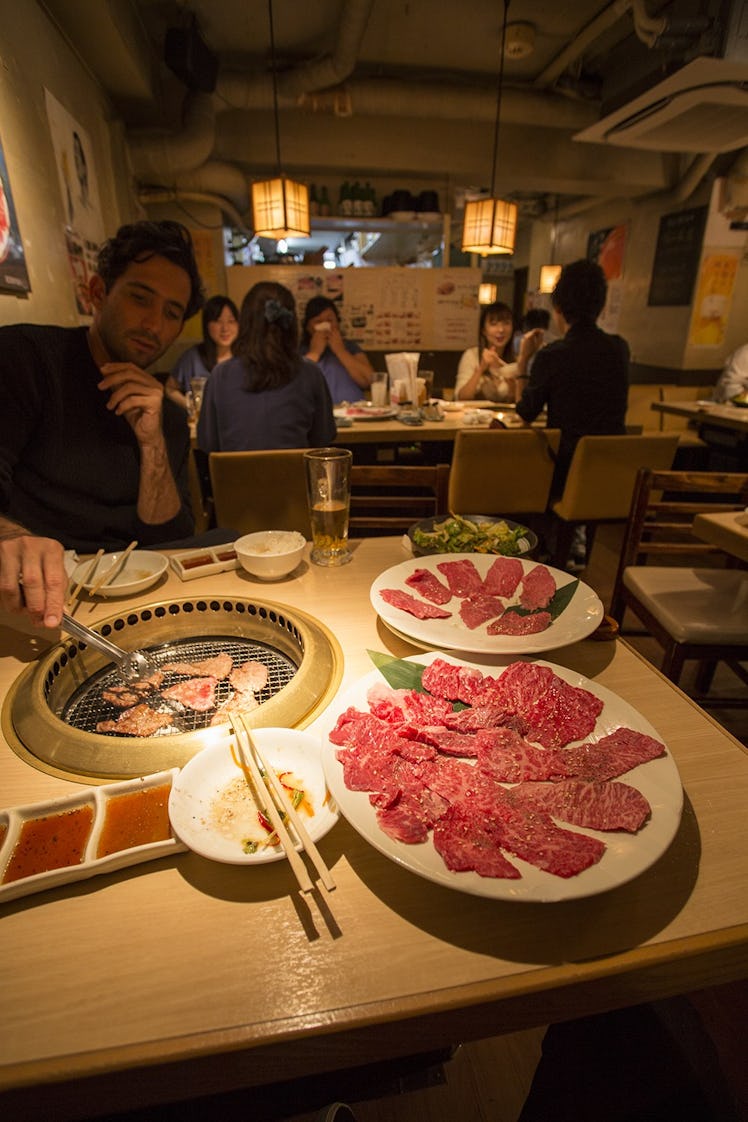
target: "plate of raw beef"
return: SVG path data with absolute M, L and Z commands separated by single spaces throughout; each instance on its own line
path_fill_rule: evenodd
M 684 797 L 676 764 L 654 728 L 620 696 L 571 670 L 542 661 L 516 661 L 503 668 L 482 668 L 433 651 L 402 660 L 387 660 L 345 692 L 332 712 L 323 737 L 323 761 L 327 785 L 342 814 L 365 839 L 387 857 L 420 876 L 459 891 L 503 900 L 547 902 L 581 898 L 612 889 L 640 875 L 663 854 L 676 834 Z M 404 685 L 390 686 L 384 675 L 397 671 Z
M 441 554 L 409 560 L 388 569 L 373 581 L 370 592 L 371 603 L 382 620 L 399 634 L 429 647 L 476 653 L 482 652 L 528 654 L 554 649 L 582 639 L 595 630 L 604 617 L 603 605 L 594 590 L 566 572 L 522 558 L 472 554 Z

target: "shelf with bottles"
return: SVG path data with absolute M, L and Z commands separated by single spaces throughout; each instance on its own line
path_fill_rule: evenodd
M 398 230 L 408 231 L 431 230 L 439 228 L 443 225 L 444 218 L 443 214 L 433 214 L 421 216 L 416 214 L 413 219 L 401 220 L 390 217 L 377 217 L 373 218 L 332 216 L 326 217 L 312 217 L 310 221 L 312 231 L 323 231 L 358 232 L 362 231 L 376 233 Z

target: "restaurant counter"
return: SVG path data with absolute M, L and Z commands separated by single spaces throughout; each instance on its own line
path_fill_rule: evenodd
M 0 909 L 0 964 L 3 1028 L 0 1050 L 0 1107 L 7 1118 L 72 1118 L 282 1080 L 428 1050 L 743 978 L 748 974 L 748 848 L 745 843 L 745 807 L 748 803 L 748 756 L 740 744 L 621 640 L 599 641 L 589 638 L 542 656 L 611 689 L 654 725 L 678 765 L 686 796 L 681 823 L 669 849 L 643 874 L 602 894 L 548 904 L 489 899 L 451 890 L 404 869 L 367 843 L 343 817 L 318 845 L 337 882 L 337 890 L 301 897 L 286 861 L 244 868 L 218 864 L 188 851 L 6 903 Z M 172 572 L 132 604 L 205 596 L 243 596 L 289 605 L 315 615 L 334 633 L 345 656 L 342 690 L 372 670 L 369 649 L 404 657 L 418 650 L 379 621 L 368 597 L 375 576 L 407 558 L 400 537 L 353 542 L 353 562 L 340 569 L 317 568 L 305 560 L 291 579 L 267 585 L 234 571 L 183 583 Z M 5 722 L 0 757 L 4 807 L 30 803 L 82 788 L 30 765 L 8 746 Z M 0 630 L 0 684 L 3 694 L 39 650 L 39 639 L 3 626 Z M 86 623 L 120 612 L 124 602 L 84 603 L 77 614 Z M 511 660 L 495 656 L 471 656 L 488 668 Z M 339 715 L 334 700 L 318 726 Z

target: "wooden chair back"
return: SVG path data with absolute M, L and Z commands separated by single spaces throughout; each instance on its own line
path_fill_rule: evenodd
M 696 680 L 696 698 L 705 706 L 748 707 L 746 693 L 741 700 L 707 693 L 718 661 L 726 661 L 740 680 L 748 685 L 748 675 L 740 663 L 748 657 L 748 621 L 736 606 L 747 594 L 748 574 L 734 567 L 737 562 L 718 548 L 697 538 L 692 532 L 695 514 L 743 510 L 748 502 L 748 473 L 703 472 L 641 469 L 637 476 L 609 612 L 621 624 L 628 607 L 663 648 L 662 672 L 677 684 L 686 660 L 696 659 L 700 665 Z
M 296 530 L 311 539 L 311 528 L 308 511 L 304 457 L 305 449 L 280 449 L 272 450 L 210 453 L 209 468 L 217 524 L 243 534 L 264 529 Z
M 449 480 L 448 510 L 461 515 L 478 514 L 506 516 L 516 514 L 542 513 L 546 510 L 554 468 L 554 458 L 560 436 L 559 429 L 515 429 L 461 430 L 456 434 Z
M 352 537 L 361 532 L 377 530 L 388 533 L 401 532 L 420 519 L 447 513 L 447 491 L 450 469 L 448 464 L 428 465 L 373 465 L 353 464 L 351 470 L 351 502 L 349 532 Z

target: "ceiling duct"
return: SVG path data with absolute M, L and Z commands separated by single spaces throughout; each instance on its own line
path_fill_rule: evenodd
M 654 49 L 668 41 L 668 34 L 686 35 L 681 24 L 668 30 L 667 20 L 661 20 L 651 42 L 643 46 L 641 40 L 636 44 L 639 54 L 644 50 L 649 66 L 630 88 L 617 91 L 614 99 L 603 98 L 602 116 L 595 124 L 576 134 L 575 140 L 666 152 L 716 153 L 733 151 L 748 145 L 748 1 L 739 0 L 729 8 L 728 21 L 722 25 L 715 17 L 706 32 L 695 25 L 690 47 L 681 49 L 678 62 Z M 636 73 L 632 60 L 622 57 L 620 73 Z

